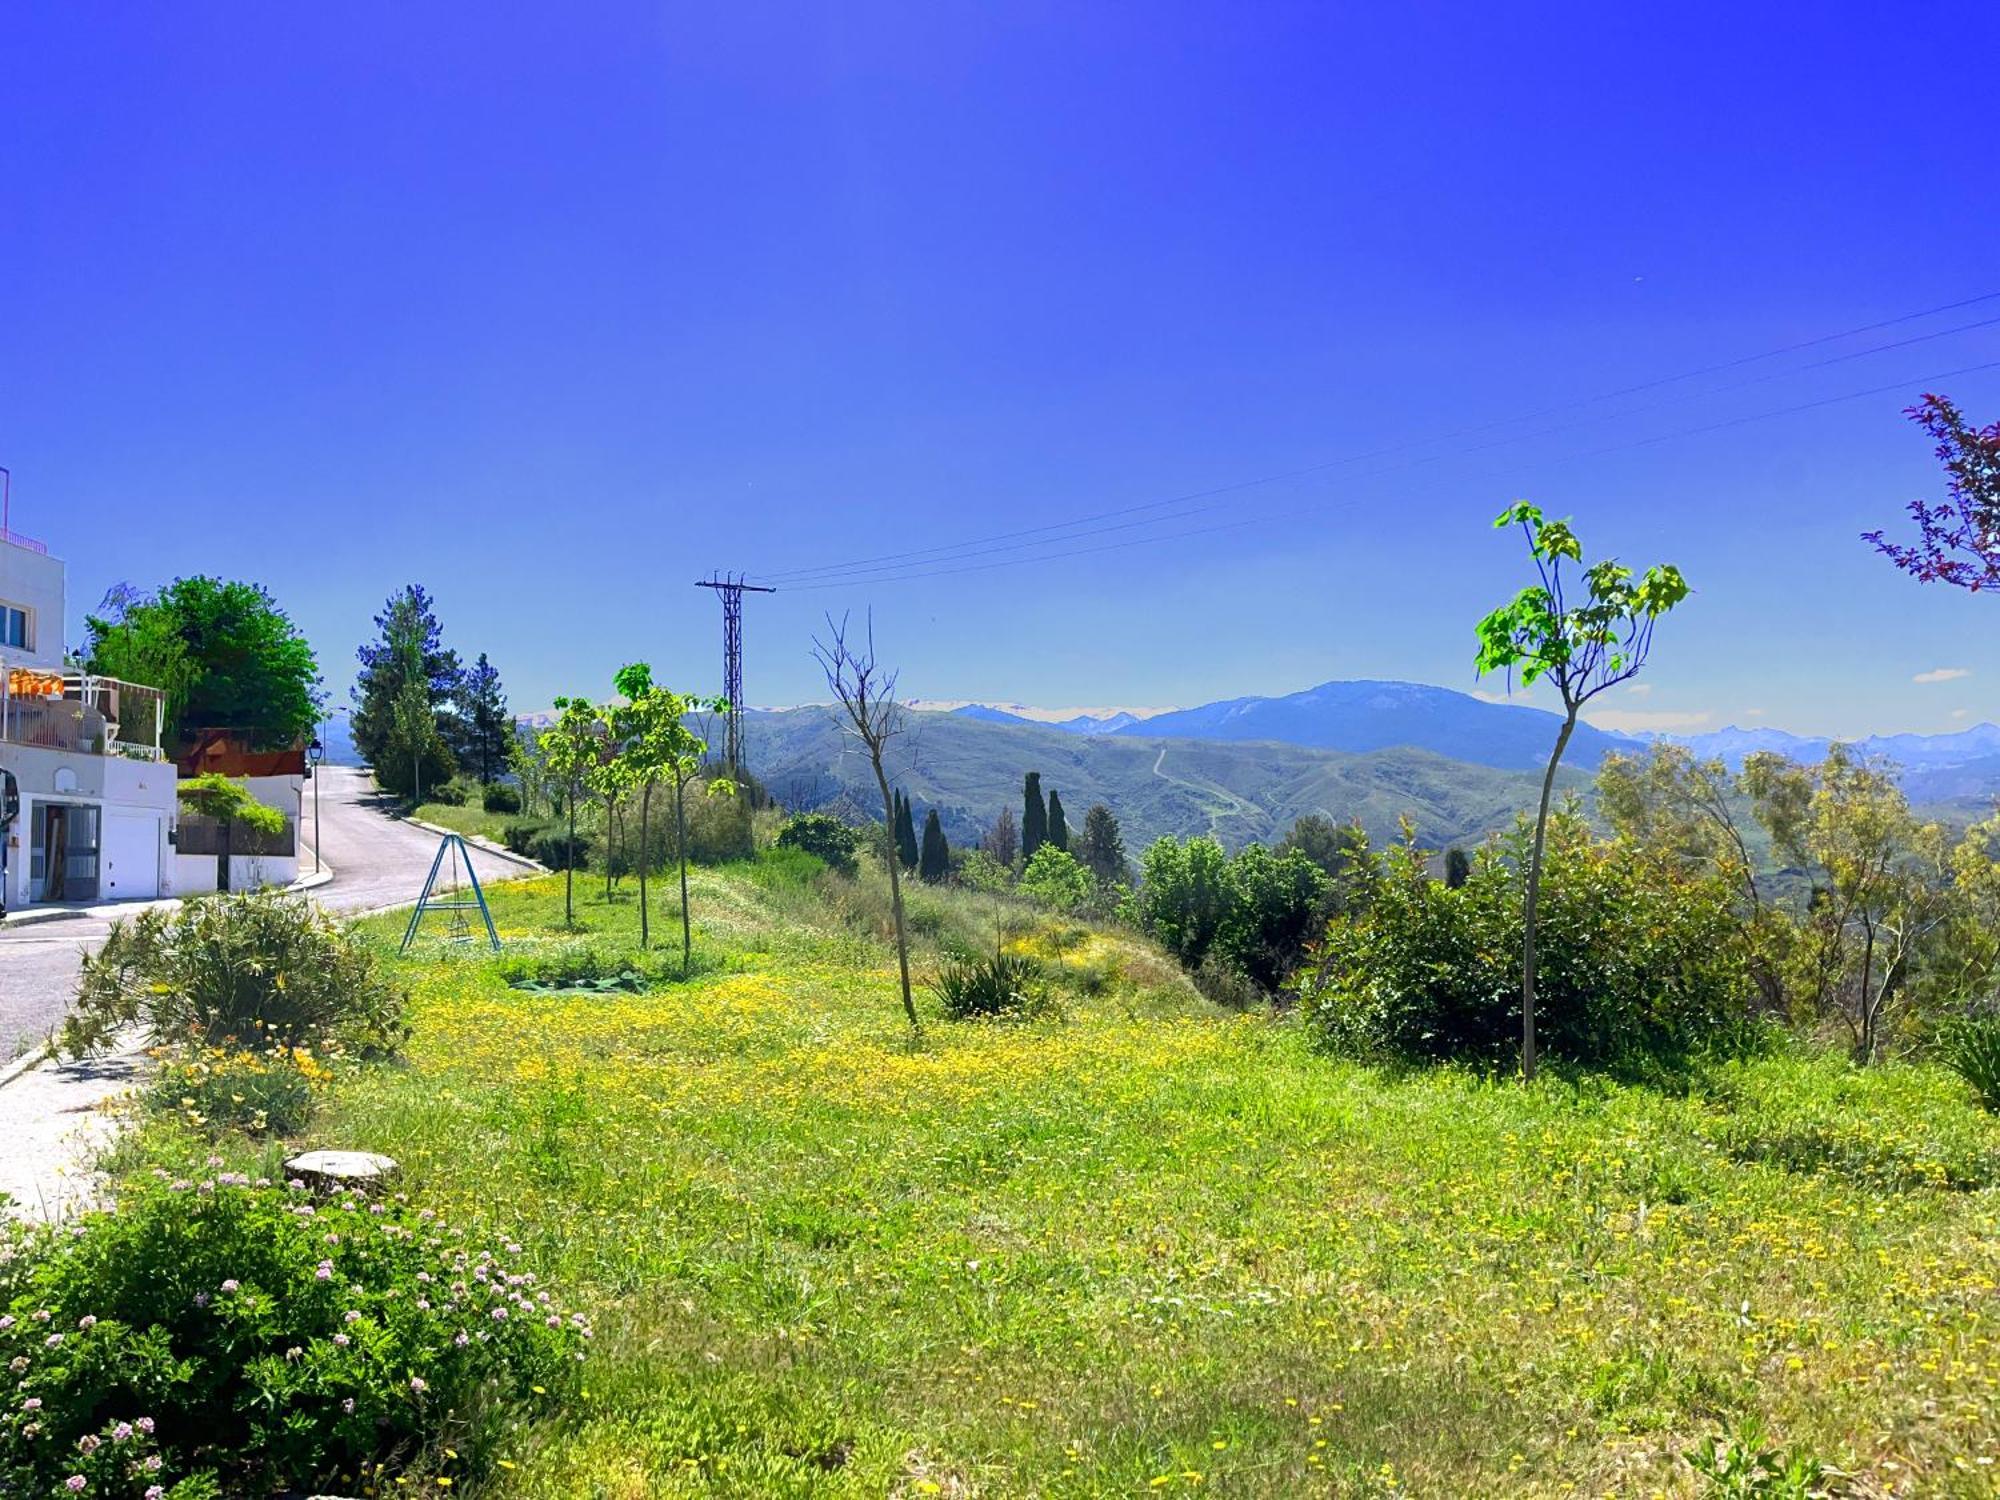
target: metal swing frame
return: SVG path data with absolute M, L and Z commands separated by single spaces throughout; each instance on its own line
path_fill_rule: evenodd
M 421 894 L 412 913 L 399 952 L 407 952 L 416 938 L 421 921 L 427 911 L 480 911 L 490 946 L 496 952 L 502 946 L 464 837 L 456 832 L 443 835 Z M 462 864 L 470 884 L 474 900 L 434 900 L 433 895 L 447 853 L 453 853 L 456 861 Z

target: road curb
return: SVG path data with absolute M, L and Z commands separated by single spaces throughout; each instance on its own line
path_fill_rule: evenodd
M 54 1054 L 52 1045 L 43 1043 L 25 1053 L 20 1057 L 0 1068 L 0 1088 L 4 1088 L 15 1079 L 33 1070 L 52 1058 Z

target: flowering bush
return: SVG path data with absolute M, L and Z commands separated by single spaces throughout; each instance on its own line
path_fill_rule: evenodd
M 273 1044 L 261 1050 L 193 1045 L 159 1050 L 158 1073 L 146 1097 L 155 1110 L 178 1116 L 195 1129 L 214 1131 L 234 1127 L 253 1134 L 293 1135 L 303 1129 L 330 1078 L 339 1054 L 316 1055 L 311 1049 Z
M 197 898 L 172 911 L 156 908 L 113 924 L 100 951 L 84 958 L 76 1002 L 61 1035 L 62 1050 L 73 1055 L 102 1050 L 122 1027 L 140 1023 L 158 1041 L 322 1043 L 337 1037 L 370 1050 L 393 1050 L 408 1034 L 400 1016 L 407 996 L 384 977 L 372 951 L 305 898 L 276 892 Z
M 224 1172 L 195 1183 L 156 1175 L 129 1191 L 117 1209 L 63 1229 L 19 1233 L 0 1250 L 0 1359 L 10 1376 L 0 1408 L 0 1495 L 62 1497 L 76 1494 L 167 1500 L 331 1485 L 420 1460 L 443 1474 L 478 1472 L 522 1409 L 557 1401 L 570 1389 L 590 1329 L 582 1314 L 563 1312 L 520 1264 L 518 1244 L 479 1247 L 429 1213 L 352 1194 L 315 1202 L 300 1183 L 273 1185 Z

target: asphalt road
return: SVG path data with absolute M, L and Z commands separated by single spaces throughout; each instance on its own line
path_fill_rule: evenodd
M 355 912 L 414 902 L 438 848 L 437 836 L 390 817 L 364 771 L 329 766 L 318 769 L 319 823 L 322 859 L 334 872 L 334 881 L 311 892 L 313 899 L 331 910 Z M 80 956 L 101 944 L 112 919 L 107 915 L 80 912 L 59 919 L 0 927 L 0 1066 L 47 1036 L 61 1018 L 72 997 Z M 520 865 L 477 851 L 473 859 L 482 883 L 526 874 Z M 301 874 L 311 873 L 315 786 L 308 781 L 301 825 Z

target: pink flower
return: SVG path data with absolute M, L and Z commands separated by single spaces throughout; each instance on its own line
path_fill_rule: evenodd
M 134 1430 L 131 1424 L 122 1422 L 114 1428 L 112 1435 L 114 1442 L 123 1442 L 129 1440 L 134 1435 Z
M 413 1392 L 422 1393 L 427 1389 L 427 1383 L 420 1377 L 412 1377 L 410 1381 L 410 1387 Z
M 225 1279 L 220 1286 L 220 1290 L 226 1293 L 235 1293 L 239 1288 L 240 1284 L 237 1280 L 233 1279 Z
M 143 1500 L 164 1500 L 164 1490 L 161 1485 L 155 1484 L 148 1487 L 144 1493 Z
M 95 1325 L 98 1320 L 94 1315 L 86 1315 L 79 1320 L 78 1325 L 79 1329 L 87 1330 Z
M 344 1321 L 349 1324 L 359 1321 L 362 1315 L 359 1311 L 350 1309 L 344 1316 Z
M 333 1341 L 336 1345 L 342 1347 L 347 1347 L 351 1342 L 347 1334 L 342 1333 L 334 1335 Z
M 507 1310 L 503 1307 L 496 1307 L 492 1309 L 491 1316 L 494 1321 L 503 1321 L 508 1317 Z
M 43 1403 L 40 1397 L 29 1397 L 24 1400 L 22 1410 L 31 1412 L 41 1409 Z
M 155 1432 L 155 1424 L 153 1419 L 148 1416 L 139 1419 L 136 1425 L 141 1432 L 150 1435 Z
M 65 1480 L 66 1487 L 73 1492 L 82 1492 L 86 1487 L 87 1481 L 83 1475 L 78 1474 L 71 1476 Z

